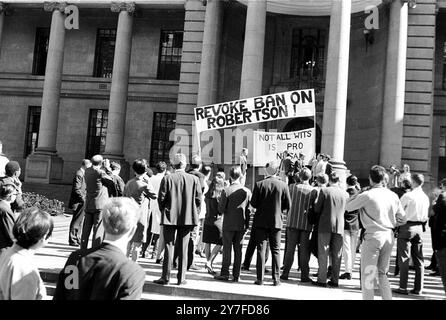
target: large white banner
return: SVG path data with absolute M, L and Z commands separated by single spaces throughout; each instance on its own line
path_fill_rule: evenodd
M 304 164 L 308 166 L 308 163 L 313 157 L 315 153 L 315 128 L 311 128 L 299 131 L 278 133 L 276 132 L 270 132 L 254 131 L 253 165 L 263 167 L 268 163 L 272 161 L 280 161 L 282 158 L 282 154 L 286 149 L 290 154 L 293 162 L 299 158 L 299 153 L 303 153 L 305 156 Z
M 305 90 L 298 90 L 255 97 L 212 105 L 197 107 L 194 109 L 196 130 L 198 134 L 204 131 L 258 123 L 275 120 L 299 117 L 311 117 L 315 115 L 315 100 L 314 89 L 309 89 Z

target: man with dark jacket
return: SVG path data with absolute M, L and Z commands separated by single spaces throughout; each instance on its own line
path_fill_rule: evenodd
M 170 275 L 173 259 L 174 243 L 179 249 L 177 281 L 178 285 L 186 284 L 185 277 L 187 265 L 187 253 L 190 233 L 198 223 L 199 219 L 199 213 L 198 208 L 200 208 L 202 195 L 200 180 L 195 176 L 185 172 L 187 163 L 185 154 L 178 153 L 174 155 L 173 164 L 176 172 L 164 177 L 161 183 L 158 196 L 158 202 L 161 213 L 161 222 L 165 243 L 162 277 L 154 282 L 155 283 L 164 285 L 169 283 L 170 279 Z
M 199 231 L 200 226 L 198 224 L 191 233 L 191 237 L 188 244 L 188 259 L 187 270 L 191 269 L 194 270 L 200 270 L 201 268 L 197 266 L 194 262 L 194 252 L 198 252 L 197 249 L 200 234 Z M 192 157 L 192 160 L 190 165 L 191 169 L 187 172 L 199 178 L 202 194 L 205 190 L 205 175 L 200 171 L 202 167 L 202 161 L 200 156 L 196 155 Z M 176 247 L 174 251 L 174 261 L 176 261 L 178 254 L 178 247 Z M 205 207 L 205 202 L 201 204 Z M 198 208 L 200 213 L 201 208 Z
M 91 166 L 91 161 L 87 159 L 82 160 L 82 165 L 80 169 L 76 171 L 75 177 L 73 179 L 72 189 L 70 198 L 68 206 L 73 212 L 72 219 L 69 228 L 69 245 L 74 246 L 79 246 L 81 242 L 81 238 L 80 236 L 84 214 L 84 208 L 86 192 L 86 187 L 84 178 L 85 170 Z
M 251 192 L 241 184 L 242 172 L 240 166 L 233 166 L 230 170 L 231 185 L 224 190 L 219 205 L 219 211 L 223 216 L 223 258 L 220 276 L 214 277 L 218 280 L 229 281 L 229 267 L 231 263 L 231 253 L 233 247 L 234 249 L 233 282 L 238 282 L 240 273 L 242 258 L 242 253 L 243 237 L 249 226 L 250 212 L 249 208 L 251 196 Z
M 320 286 L 325 286 L 338 287 L 338 283 L 340 270 L 343 244 L 344 224 L 344 217 L 346 202 L 349 197 L 348 193 L 341 188 L 339 183 L 340 179 L 336 172 L 332 172 L 329 176 L 329 186 L 320 190 L 315 206 L 314 211 L 319 215 L 318 232 L 318 262 L 319 266 L 318 273 L 318 281 L 313 283 Z M 330 254 L 332 266 L 332 278 L 327 284 L 327 263 L 329 253 Z
M 17 195 L 17 190 L 15 186 L 10 184 L 0 186 L 0 254 L 8 248 L 12 246 L 14 242 L 13 229 L 14 224 L 16 219 L 16 215 L 12 212 L 11 205 L 15 200 Z
M 54 300 L 140 300 L 145 280 L 145 272 L 141 267 L 126 257 L 127 245 L 135 232 L 139 214 L 139 207 L 131 198 L 111 198 L 103 204 L 102 211 L 103 224 L 105 231 L 104 241 L 98 247 L 87 250 L 79 250 L 72 253 L 67 260 L 65 267 L 61 270 L 54 296 Z
M 441 276 L 445 292 L 446 294 L 446 192 L 444 188 L 446 185 L 446 179 L 442 179 L 442 191 L 439 195 L 434 204 L 432 208 L 435 214 L 434 216 L 435 218 L 432 224 L 432 241 L 440 271 Z
M 22 193 L 22 183 L 19 178 L 21 174 L 21 169 L 19 163 L 16 161 L 9 161 L 5 167 L 5 176 L 0 178 L 0 185 L 13 184 L 17 189 L 17 194 L 16 199 L 11 205 L 11 209 L 16 213 L 22 211 L 24 204 Z
M 280 248 L 281 231 L 283 224 L 282 213 L 290 208 L 290 195 L 287 183 L 281 181 L 277 175 L 279 165 L 273 161 L 267 164 L 266 169 L 267 177 L 263 180 L 256 183 L 253 192 L 251 203 L 252 207 L 256 209 L 252 228 L 255 229 L 255 234 L 257 246 L 257 261 L 256 265 L 257 273 L 257 279 L 254 284 L 263 285 L 265 269 L 265 258 L 267 243 L 269 241 L 272 258 L 272 275 L 274 286 L 280 285 L 279 274 Z
M 110 165 L 108 160 L 104 161 L 102 155 L 96 155 L 91 158 L 92 166 L 85 170 L 86 195 L 85 214 L 81 238 L 81 249 L 86 249 L 88 245 L 91 229 L 93 229 L 93 247 L 98 246 L 102 241 L 104 235 L 103 233 L 102 218 L 101 211 L 105 202 L 109 199 L 108 191 L 104 184 L 110 183 L 111 179 L 110 175 L 111 173 Z

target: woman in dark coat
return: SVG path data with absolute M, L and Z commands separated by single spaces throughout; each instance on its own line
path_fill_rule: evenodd
M 223 179 L 219 177 L 215 177 L 212 182 L 205 196 L 206 210 L 206 214 L 203 227 L 203 243 L 205 243 L 205 252 L 207 261 L 205 267 L 210 274 L 216 274 L 212 267 L 212 263 L 222 248 L 222 217 L 219 213 L 218 208 L 218 204 L 220 200 L 222 191 L 223 191 L 225 185 Z M 211 244 L 215 244 L 215 245 L 211 252 Z

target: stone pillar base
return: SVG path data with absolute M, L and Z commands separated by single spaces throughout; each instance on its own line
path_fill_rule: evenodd
M 63 159 L 54 153 L 37 153 L 39 152 L 31 154 L 26 160 L 25 182 L 43 183 L 47 184 L 54 183 L 61 183 L 63 179 Z
M 125 159 L 122 155 L 118 155 L 104 154 L 103 156 L 104 160 L 109 158 L 110 163 L 113 162 L 118 162 L 121 166 L 120 176 L 121 176 L 124 181 L 126 183 L 129 179 L 133 178 L 133 173 L 131 176 L 131 172 L 130 165 Z
M 350 174 L 350 169 L 349 171 L 345 165 L 345 162 L 337 161 L 330 161 L 331 166 L 332 164 L 333 171 L 335 171 L 338 175 L 340 178 L 340 182 L 341 186 L 345 188 L 346 186 L 346 180 L 347 178 Z

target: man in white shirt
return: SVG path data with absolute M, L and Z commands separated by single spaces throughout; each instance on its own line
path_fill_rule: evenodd
M 400 270 L 400 281 L 399 288 L 394 290 L 395 293 L 407 295 L 409 293 L 407 289 L 409 262 L 411 255 L 415 268 L 415 272 L 414 289 L 409 292 L 417 295 L 421 294 L 423 288 L 424 272 L 424 260 L 422 250 L 423 245 L 422 240 L 422 234 L 424 230 L 424 226 L 428 219 L 428 214 L 430 202 L 428 196 L 423 192 L 422 187 L 425 177 L 421 174 L 412 174 L 412 183 L 413 187 L 412 191 L 405 193 L 401 198 L 401 202 L 406 213 L 407 223 L 399 228 L 397 243 L 397 249 L 398 263 Z
M 384 187 L 384 180 L 386 171 L 383 167 L 375 165 L 371 169 L 369 175 L 370 189 L 359 194 L 347 200 L 347 204 L 345 210 L 349 212 L 359 209 L 360 220 L 365 230 L 361 253 L 361 287 L 364 300 L 374 300 L 374 282 L 377 273 L 382 299 L 385 300 L 392 300 L 392 294 L 389 282 L 387 276 L 394 239 L 393 229 L 406 222 L 404 210 L 397 195 L 390 190 Z

